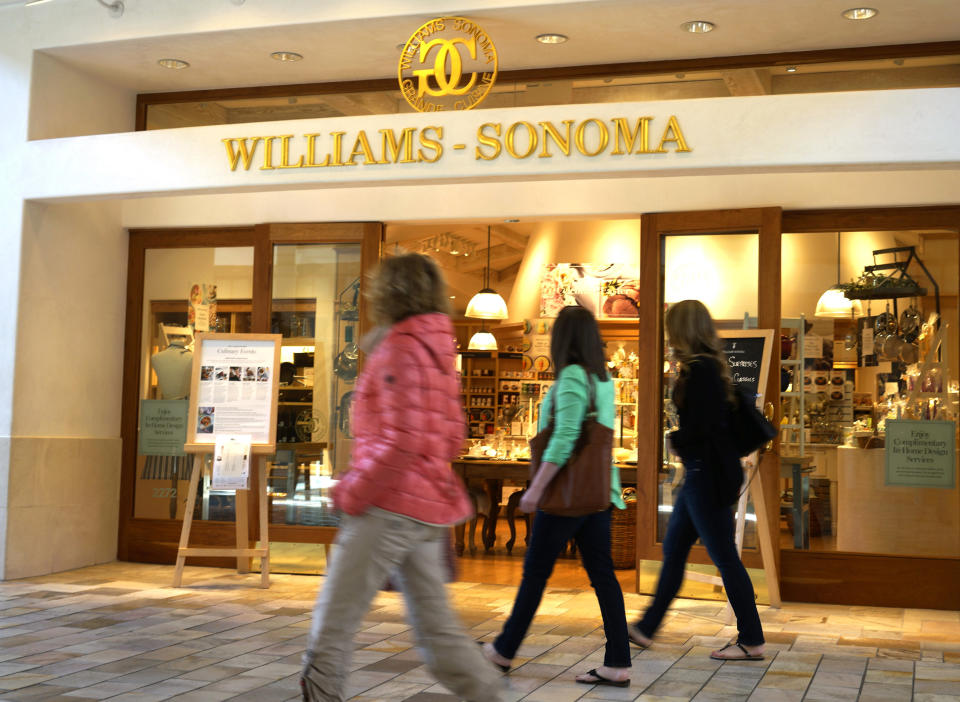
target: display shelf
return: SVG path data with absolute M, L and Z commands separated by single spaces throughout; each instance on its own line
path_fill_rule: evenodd
M 281 342 L 281 346 L 287 347 L 288 346 L 292 346 L 315 347 L 316 343 L 316 339 L 313 337 L 284 337 Z

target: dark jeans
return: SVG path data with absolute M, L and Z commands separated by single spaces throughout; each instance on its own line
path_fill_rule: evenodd
M 733 511 L 719 500 L 711 471 L 715 467 L 698 460 L 684 461 L 685 480 L 674 505 L 663 544 L 664 556 L 654 600 L 637 625 L 641 633 L 651 638 L 659 627 L 670 603 L 676 595 L 682 583 L 687 559 L 691 548 L 699 537 L 720 573 L 727 597 L 736 616 L 740 643 L 749 646 L 759 645 L 765 642 L 756 605 L 753 586 L 736 550 Z
M 604 665 L 610 667 L 627 667 L 631 665 L 623 596 L 613 568 L 610 530 L 611 514 L 609 510 L 578 517 L 566 517 L 547 514 L 538 510 L 533 523 L 531 538 L 526 554 L 522 579 L 511 614 L 494 643 L 495 650 L 504 658 L 512 659 L 524 638 L 539 605 L 546 585 L 559 554 L 570 539 L 575 539 L 585 569 L 596 594 L 601 612 L 606 639 Z

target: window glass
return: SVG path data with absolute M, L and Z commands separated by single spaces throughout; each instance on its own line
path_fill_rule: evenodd
M 225 332 L 250 332 L 253 271 L 253 247 L 212 247 L 148 249 L 145 253 L 140 398 L 139 445 L 136 473 L 134 514 L 136 518 L 183 519 L 194 456 L 183 455 L 193 356 L 192 343 L 198 315 L 207 314 L 210 330 Z M 234 491 L 215 491 L 210 489 L 209 471 L 199 483 L 194 519 L 234 521 Z
M 843 232 L 784 234 L 782 242 L 781 416 L 781 454 L 805 458 L 804 465 L 786 466 L 781 477 L 781 548 L 942 557 L 960 556 L 960 495 L 956 465 L 958 241 L 955 231 L 847 231 Z

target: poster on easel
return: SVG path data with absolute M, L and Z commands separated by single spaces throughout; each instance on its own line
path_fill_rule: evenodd
M 187 557 L 236 557 L 238 573 L 248 573 L 250 558 L 260 558 L 261 587 L 269 588 L 269 534 L 266 456 L 276 452 L 276 434 L 279 366 L 282 338 L 280 334 L 197 333 L 195 342 L 189 407 L 187 417 L 187 440 L 183 451 L 194 455 L 194 459 L 173 579 L 174 588 L 181 585 Z M 219 487 L 235 490 L 236 547 L 190 547 L 190 535 L 204 459 L 208 454 L 223 464 L 213 473 Z M 252 455 L 258 455 L 257 495 L 260 545 L 251 547 L 248 526 L 248 496 L 250 484 L 250 461 Z
M 215 444 L 218 436 L 249 435 L 252 445 L 274 445 L 276 437 L 278 373 L 280 362 L 280 334 L 259 334 L 198 333 L 196 338 L 188 426 L 187 445 Z

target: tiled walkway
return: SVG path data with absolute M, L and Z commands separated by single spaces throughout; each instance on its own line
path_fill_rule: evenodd
M 43 700 L 141 702 L 171 699 L 186 702 L 297 700 L 300 660 L 315 592 L 323 578 L 277 575 L 269 592 L 255 588 L 257 576 L 240 576 L 225 570 L 187 568 L 185 589 L 170 589 L 171 567 L 132 564 L 112 564 L 33 579 L 0 583 L 0 700 Z M 593 592 L 549 590 L 512 674 L 504 679 L 505 699 L 551 702 L 578 700 L 710 701 L 873 700 L 960 701 L 960 612 L 787 604 L 780 610 L 762 610 L 768 641 L 768 660 L 754 663 L 718 663 L 708 659 L 709 650 L 733 637 L 733 629 L 723 624 L 721 604 L 689 600 L 679 601 L 654 647 L 635 655 L 630 689 L 579 686 L 571 678 L 601 662 L 603 638 Z M 356 700 L 453 700 L 419 661 L 398 594 L 380 594 L 358 637 L 349 687 Z M 497 631 L 512 602 L 513 587 L 459 583 L 453 585 L 456 606 L 473 637 L 485 638 Z M 632 617 L 648 598 L 627 594 L 628 612 Z

